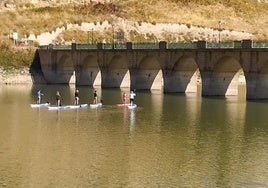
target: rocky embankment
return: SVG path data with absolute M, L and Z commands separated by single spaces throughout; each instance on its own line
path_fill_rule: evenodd
M 30 69 L 25 67 L 23 68 L 6 68 L 0 67 L 0 84 L 32 84 L 33 82 L 31 74 L 29 70 Z
M 33 41 L 37 41 L 41 45 L 47 45 L 54 42 L 60 34 L 68 30 L 78 30 L 86 32 L 94 31 L 95 32 L 104 32 L 110 30 L 114 27 L 115 30 L 119 30 L 124 32 L 126 41 L 130 41 L 130 33 L 138 33 L 146 38 L 146 36 L 155 36 L 158 41 L 167 40 L 167 36 L 171 36 L 175 40 L 172 42 L 182 42 L 189 41 L 190 38 L 192 42 L 199 40 L 205 40 L 209 42 L 217 42 L 219 39 L 219 31 L 221 36 L 221 40 L 224 41 L 250 39 L 254 38 L 252 33 L 240 31 L 235 31 L 223 29 L 220 31 L 216 28 L 209 28 L 203 27 L 184 24 L 166 23 L 158 23 L 136 22 L 119 18 L 114 18 L 114 23 L 112 24 L 107 21 L 92 23 L 81 23 L 81 25 L 77 24 L 67 24 L 67 27 L 59 27 L 55 30 L 50 32 L 45 32 L 37 35 L 30 34 L 28 39 Z M 64 41 L 63 39 L 62 44 L 71 44 L 72 41 Z M 107 43 L 104 39 L 102 42 Z

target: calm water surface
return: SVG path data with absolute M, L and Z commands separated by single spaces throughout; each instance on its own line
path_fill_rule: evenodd
M 139 107 L 133 110 L 115 106 L 121 102 L 121 89 L 96 89 L 104 102 L 104 107 L 97 109 L 81 109 L 57 111 L 50 111 L 45 108 L 31 108 L 30 104 L 36 100 L 35 95 L 36 91 L 41 88 L 44 94 L 43 101 L 49 101 L 55 104 L 55 93 L 57 89 L 62 93 L 62 105 L 73 104 L 74 100 L 74 86 L 55 86 L 51 85 L 33 86 L 31 85 L 0 86 L 0 114 L 0 187 L 92 187 L 205 187 L 232 187 L 237 188 L 268 187 L 268 101 L 246 101 L 244 97 L 214 98 L 205 98 L 197 94 L 183 95 L 177 94 L 169 95 L 158 92 L 137 92 L 136 102 Z M 93 88 L 80 87 L 81 98 L 80 103 L 91 103 Z

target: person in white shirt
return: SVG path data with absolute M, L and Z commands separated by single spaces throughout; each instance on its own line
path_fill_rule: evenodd
M 133 105 L 134 103 L 134 99 L 136 95 L 133 91 L 133 89 L 130 94 L 130 105 Z

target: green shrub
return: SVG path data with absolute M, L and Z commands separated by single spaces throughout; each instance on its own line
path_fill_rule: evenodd
M 34 53 L 35 55 L 36 48 L 25 48 L 21 49 L 17 48 L 13 48 L 7 45 L 3 44 L 0 47 L 1 48 L 0 53 L 0 66 L 7 67 L 5 66 L 20 67 L 30 67 L 34 58 Z

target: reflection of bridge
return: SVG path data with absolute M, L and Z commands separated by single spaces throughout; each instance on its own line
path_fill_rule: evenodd
M 42 70 L 47 83 L 70 83 L 71 77 L 75 74 L 75 83 L 78 85 L 86 85 L 93 86 L 100 85 L 103 87 L 129 87 L 137 89 L 164 89 L 164 92 L 192 92 L 196 91 L 198 82 L 202 82 L 202 95 L 209 96 L 234 95 L 238 94 L 239 77 L 244 75 L 247 87 L 247 99 L 255 99 L 268 98 L 268 46 L 264 43 L 253 43 L 249 40 L 245 40 L 240 42 L 213 44 L 208 44 L 204 41 L 188 44 L 167 44 L 165 41 L 158 44 L 137 44 L 127 43 L 123 45 L 100 44 L 96 45 L 84 45 L 72 44 L 72 46 L 43 46 L 38 49 Z M 263 45 L 263 47 L 255 47 L 255 45 Z

